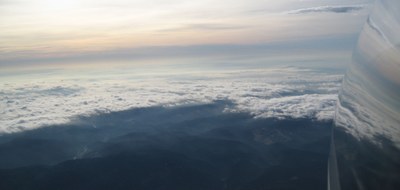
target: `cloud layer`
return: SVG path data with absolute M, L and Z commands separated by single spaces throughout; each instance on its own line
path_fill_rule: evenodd
M 249 112 L 255 117 L 270 118 L 300 118 L 311 117 L 319 120 L 332 119 L 337 97 L 337 91 L 340 85 L 341 75 L 314 72 L 309 70 L 288 67 L 282 68 L 253 71 L 231 71 L 205 74 L 206 73 L 171 75 L 158 75 L 151 78 L 141 77 L 124 76 L 101 78 L 94 76 L 93 78 L 38 80 L 40 81 L 11 83 L 1 82 L 0 105 L 1 109 L 0 128 L 1 133 L 17 132 L 23 130 L 36 128 L 48 125 L 65 123 L 77 116 L 118 111 L 138 107 L 163 106 L 171 106 L 196 103 L 206 103 L 218 100 L 230 100 L 236 103 L 234 107 L 226 108 L 226 112 Z
M 353 5 L 349 6 L 325 6 L 306 8 L 289 11 L 286 13 L 291 14 L 298 14 L 315 13 L 327 12 L 330 13 L 347 13 L 362 10 L 364 7 L 364 5 Z

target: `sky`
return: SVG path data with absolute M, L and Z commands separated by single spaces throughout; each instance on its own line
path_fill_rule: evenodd
M 346 66 L 351 60 L 352 52 L 371 7 L 371 0 L 313 0 L 247 1 L 243 0 L 191 1 L 172 0 L 168 1 L 86 0 L 57 1 L 53 0 L 30 1 L 16 0 L 0 0 L 0 133 L 10 133 L 68 122 L 75 117 L 100 113 L 107 113 L 141 107 L 168 106 L 208 103 L 220 100 L 229 100 L 235 105 L 224 111 L 249 113 L 256 118 L 311 118 L 317 120 L 329 120 L 333 118 L 338 91 Z
M 279 1 L 265 0 L 255 0 L 251 1 L 239 0 L 232 1 L 226 0 L 213 1 L 209 0 L 193 1 L 171 0 L 167 1 L 155 0 L 115 0 L 111 1 L 99 0 L 0 0 L 0 60 L 0 66 L 31 66 L 31 63 L 68 62 L 83 64 L 89 61 L 110 60 L 137 60 L 161 58 L 184 57 L 197 58 L 207 56 L 227 57 L 235 46 L 241 56 L 278 56 L 298 58 L 299 54 L 327 60 L 336 57 L 348 57 L 370 9 L 371 0 L 283 0 Z M 330 56 L 325 52 L 329 48 Z

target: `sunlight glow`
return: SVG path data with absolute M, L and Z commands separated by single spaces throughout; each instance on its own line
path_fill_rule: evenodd
M 79 1 L 71 0 L 41 0 L 43 1 L 35 2 L 38 6 L 46 10 L 59 11 L 64 11 L 69 10 L 73 8 L 78 8 L 79 4 Z

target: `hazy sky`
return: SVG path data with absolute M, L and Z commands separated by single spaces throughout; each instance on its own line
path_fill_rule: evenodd
M 370 10 L 370 2 L 363 0 L 228 0 L 199 0 L 191 1 L 175 0 L 165 1 L 111 0 L 71 0 L 67 1 L 45 0 L 0 0 L 0 116 L 0 132 L 13 132 L 45 126 L 51 124 L 68 122 L 71 118 L 82 115 L 123 110 L 138 107 L 163 106 L 210 102 L 222 99 L 232 100 L 237 105 L 233 111 L 248 112 L 257 117 L 281 117 L 329 119 L 333 117 L 335 103 L 345 63 L 350 62 L 352 51 Z
M 194 0 L 190 1 L 178 0 L 76 0 L 0 0 L 0 65 L 9 65 L 37 60 L 41 61 L 73 58 L 75 61 L 83 58 L 104 57 L 108 55 L 116 57 L 135 57 L 139 53 L 141 58 L 153 56 L 157 57 L 159 53 L 174 52 L 176 47 L 195 47 L 201 46 L 211 52 L 216 50 L 229 53 L 229 49 L 221 51 L 221 47 L 227 47 L 235 45 L 251 51 L 266 45 L 271 45 L 265 51 L 272 52 L 275 46 L 282 49 L 298 48 L 303 45 L 316 51 L 322 47 L 329 46 L 340 52 L 340 48 L 350 48 L 364 22 L 369 11 L 370 0 L 251 0 Z M 198 48 L 192 51 L 186 50 L 185 54 L 198 54 Z M 333 42 L 339 40 L 352 42 L 345 45 Z M 326 40 L 317 46 L 311 44 L 316 43 L 321 40 Z M 115 55 L 115 52 L 124 52 L 123 55 Z M 165 46 L 170 48 L 165 52 Z

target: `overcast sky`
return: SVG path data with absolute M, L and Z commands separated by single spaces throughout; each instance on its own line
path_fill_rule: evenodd
M 134 48 L 153 47 L 165 46 L 172 47 L 183 46 L 226 45 L 244 45 L 248 46 L 264 44 L 284 44 L 288 50 L 293 42 L 293 47 L 322 39 L 332 39 L 332 41 L 349 38 L 355 39 L 363 24 L 370 9 L 371 0 L 251 0 L 194 0 L 190 1 L 178 0 L 114 0 L 110 1 L 104 0 L 0 0 L 0 65 L 8 65 L 28 61 L 34 59 L 41 60 L 73 57 L 77 59 L 81 57 L 95 57 L 112 52 L 128 51 L 133 54 L 138 50 Z M 326 41 L 318 46 L 334 46 Z M 145 53 L 148 57 L 157 56 L 151 53 Z M 344 48 L 342 43 L 339 48 Z

